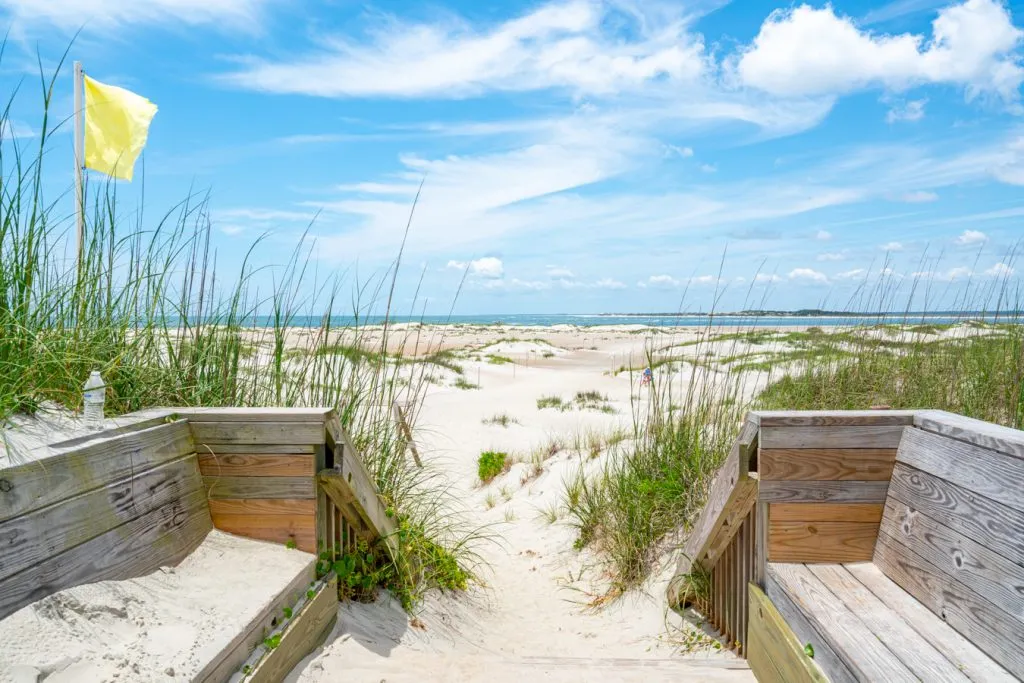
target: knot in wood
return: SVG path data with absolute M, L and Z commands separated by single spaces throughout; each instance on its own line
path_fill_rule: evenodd
M 5 493 L 11 491 L 13 487 L 13 484 L 9 480 L 5 479 L 0 479 L 0 491 Z

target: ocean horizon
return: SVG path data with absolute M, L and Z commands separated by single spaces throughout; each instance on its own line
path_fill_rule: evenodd
M 742 313 L 694 314 L 670 314 L 662 313 L 640 314 L 482 314 L 409 316 L 393 315 L 388 318 L 392 324 L 420 323 L 434 325 L 502 325 L 512 327 L 552 327 L 560 325 L 584 327 L 632 325 L 650 327 L 692 327 L 709 326 L 736 327 L 766 327 L 809 326 L 830 327 L 872 324 L 927 324 L 942 325 L 973 321 L 996 322 L 1020 322 L 1023 314 L 1018 311 L 996 313 L 943 311 L 945 312 L 907 312 L 896 314 L 870 313 L 859 314 L 841 313 L 827 313 L 808 314 L 775 312 L 763 315 Z M 331 316 L 331 327 L 345 327 L 381 324 L 387 319 L 383 316 Z M 323 320 L 322 316 L 295 316 L 287 324 L 291 327 L 319 327 Z M 255 316 L 248 324 L 258 327 L 269 327 L 274 325 L 273 316 Z

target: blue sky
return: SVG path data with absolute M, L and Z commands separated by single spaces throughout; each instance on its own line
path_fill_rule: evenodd
M 253 255 L 257 264 L 281 264 L 310 222 L 316 268 L 362 279 L 381 273 L 396 255 L 416 187 L 425 180 L 405 256 L 399 299 L 407 304 L 420 278 L 428 312 L 446 313 L 467 270 L 456 313 L 655 311 L 742 308 L 844 307 L 866 278 L 925 283 L 941 306 L 966 284 L 1021 279 L 1007 253 L 1024 235 L 1024 109 L 1021 98 L 1024 5 L 990 0 L 809 3 L 631 0 L 543 2 L 294 2 L 283 0 L 0 0 L 11 33 L 0 75 L 8 91 L 20 83 L 9 130 L 29 145 L 39 125 L 37 50 L 50 70 L 79 28 L 71 53 L 93 78 L 140 92 L 160 106 L 144 157 L 146 213 L 153 218 L 195 189 L 210 190 L 218 266 L 230 275 L 253 238 L 270 233 Z M 55 197 L 71 186 L 71 135 L 56 135 L 47 161 L 47 189 Z M 60 78 L 54 100 L 55 119 L 72 113 L 70 70 Z M 139 203 L 141 167 L 134 183 L 119 188 L 126 214 Z

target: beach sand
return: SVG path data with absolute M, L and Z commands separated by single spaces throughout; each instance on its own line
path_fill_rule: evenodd
M 680 643 L 695 627 L 667 609 L 663 592 L 676 564 L 672 551 L 665 552 L 651 579 L 641 589 L 604 603 L 609 586 L 599 556 L 572 548 L 576 535 L 562 511 L 555 524 L 544 518 L 544 511 L 561 506 L 565 480 L 580 467 L 596 471 L 615 449 L 604 448 L 594 458 L 587 444 L 617 432 L 632 433 L 634 411 L 646 411 L 647 391 L 639 386 L 639 374 L 613 371 L 623 366 L 644 367 L 645 351 L 695 340 L 701 330 L 679 330 L 671 335 L 622 325 L 615 328 L 559 329 L 484 328 L 422 331 L 436 345 L 459 351 L 465 379 L 479 389 L 456 389 L 453 373 L 444 374 L 444 384 L 430 386 L 416 425 L 416 443 L 427 464 L 445 471 L 476 524 L 487 526 L 500 542 L 482 547 L 486 585 L 465 595 L 430 595 L 414 622 L 386 595 L 376 604 L 342 604 L 338 624 L 323 648 L 297 667 L 288 680 L 315 683 L 334 681 L 519 681 L 525 677 L 547 681 L 703 680 L 753 681 L 750 671 L 723 669 L 735 656 L 706 647 L 679 657 Z M 477 476 L 477 458 L 483 450 L 503 451 L 522 461 L 484 486 Z M 609 399 L 592 408 L 538 409 L 537 399 L 554 395 L 570 403 L 577 392 L 595 392 Z M 539 473 L 530 458 L 537 451 L 546 455 Z M 511 420 L 507 427 L 488 421 L 504 414 Z M 494 364 L 488 356 L 501 356 L 514 362 Z

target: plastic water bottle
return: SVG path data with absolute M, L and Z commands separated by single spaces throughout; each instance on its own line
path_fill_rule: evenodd
M 84 421 L 86 426 L 91 429 L 101 429 L 104 417 L 104 405 L 106 389 L 105 383 L 98 370 L 93 370 L 84 386 Z

